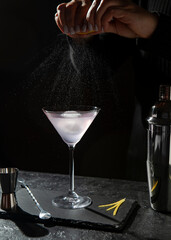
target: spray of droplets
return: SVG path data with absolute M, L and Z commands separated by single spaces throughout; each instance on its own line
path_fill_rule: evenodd
M 114 54 L 110 52 L 110 47 L 107 46 L 106 42 L 99 40 L 100 36 L 97 36 L 91 40 L 81 41 L 74 40 L 62 34 L 59 34 L 54 45 L 50 48 L 49 53 L 36 70 L 32 74 L 29 80 L 29 94 L 28 99 L 30 99 L 29 106 L 31 106 L 30 110 L 33 114 L 34 109 L 41 109 L 42 107 L 47 105 L 55 107 L 60 106 L 66 107 L 72 105 L 96 105 L 106 110 L 106 115 L 112 112 L 114 117 L 118 114 L 117 111 L 120 111 L 118 96 L 117 77 L 117 71 L 121 63 L 120 58 L 123 62 L 123 51 L 126 56 L 124 50 L 118 53 L 118 43 L 115 41 L 113 45 L 117 47 L 114 48 Z M 37 110 L 35 110 L 35 115 Z
M 59 35 L 56 43 L 49 55 L 39 66 L 32 74 L 30 81 L 33 95 L 36 91 L 40 102 L 42 106 L 48 104 L 58 105 L 77 104 L 102 105 L 104 100 L 104 95 L 109 94 L 114 95 L 114 81 L 111 81 L 110 72 L 107 65 L 102 56 L 101 56 L 95 52 L 92 46 L 86 43 L 81 43 L 73 42 L 67 40 L 65 35 Z

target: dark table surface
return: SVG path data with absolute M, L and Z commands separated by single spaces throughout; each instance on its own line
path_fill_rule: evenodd
M 171 215 L 167 214 L 159 213 L 151 209 L 149 203 L 148 187 L 146 182 L 138 182 L 122 180 L 84 177 L 75 176 L 75 188 L 77 193 L 82 194 L 92 194 L 112 197 L 113 196 L 122 195 L 128 198 L 136 200 L 140 206 L 135 215 L 130 221 L 126 228 L 121 232 L 112 232 L 78 228 L 76 227 L 57 225 L 46 226 L 46 224 L 41 223 L 35 224 L 27 223 L 28 228 L 25 232 L 20 226 L 23 224 L 21 219 L 14 221 L 1 217 L 0 222 L 0 239 L 11 239 L 9 240 L 18 239 L 47 239 L 88 240 L 133 240 L 137 239 L 144 240 L 146 239 L 151 240 L 171 240 Z M 28 172 L 20 171 L 19 175 L 25 179 L 27 183 L 32 189 L 56 191 L 63 191 L 64 188 L 68 188 L 68 176 L 64 175 L 53 174 L 33 172 Z M 21 187 L 17 186 L 17 190 Z

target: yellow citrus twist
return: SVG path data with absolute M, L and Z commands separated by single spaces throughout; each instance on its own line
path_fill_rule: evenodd
M 113 214 L 114 217 L 116 215 L 118 210 L 121 205 L 125 202 L 126 198 L 122 199 L 116 202 L 108 204 L 102 205 L 97 206 L 101 208 L 104 207 L 108 207 L 110 208 L 106 209 L 106 211 L 110 211 L 110 210 L 114 209 Z

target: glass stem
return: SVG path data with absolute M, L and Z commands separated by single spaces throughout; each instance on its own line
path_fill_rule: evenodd
M 74 193 L 74 152 L 75 146 L 69 146 L 69 168 L 70 182 L 70 187 L 69 191 L 71 194 Z

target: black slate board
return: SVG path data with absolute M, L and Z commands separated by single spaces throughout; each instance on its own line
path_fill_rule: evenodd
M 71 210 L 58 208 L 52 205 L 52 199 L 57 196 L 64 194 L 60 192 L 49 191 L 45 190 L 38 190 L 32 189 L 32 192 L 42 207 L 46 210 L 51 213 L 52 216 L 56 221 L 58 223 L 66 225 L 66 224 L 78 227 L 93 229 L 105 230 L 112 231 L 119 231 L 123 230 L 132 214 L 138 205 L 136 201 L 128 199 L 122 204 L 117 213 L 116 216 L 113 216 L 113 210 L 107 212 L 105 208 L 99 208 L 98 206 L 102 204 L 106 204 L 118 201 L 119 199 L 112 198 L 103 196 L 99 196 L 95 195 L 90 196 L 93 202 L 89 207 L 82 209 L 77 209 Z M 38 216 L 39 212 L 35 204 L 25 189 L 20 189 L 16 194 L 16 196 L 19 208 L 23 211 L 34 216 Z

